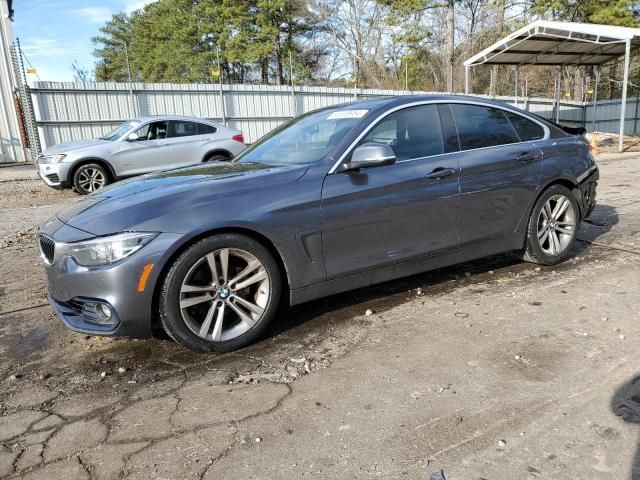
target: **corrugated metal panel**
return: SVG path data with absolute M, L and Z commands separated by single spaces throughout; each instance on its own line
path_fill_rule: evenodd
M 61 142 L 104 135 L 119 123 L 137 115 L 179 114 L 200 117 L 220 122 L 222 118 L 222 104 L 218 85 L 208 84 L 86 83 L 54 82 L 37 82 L 33 92 L 43 148 Z M 247 141 L 253 142 L 291 117 L 326 106 L 362 99 L 367 99 L 398 95 L 432 93 L 437 92 L 410 92 L 372 89 L 368 90 L 316 87 L 296 87 L 293 95 L 289 86 L 241 85 L 223 85 L 224 106 L 228 125 L 243 131 Z M 561 101 L 560 121 L 582 125 L 585 118 L 587 129 L 591 128 L 592 107 L 573 101 Z M 620 100 L 599 102 L 596 129 L 617 133 Z M 517 106 L 550 119 L 553 114 L 553 100 L 540 98 L 520 98 Z M 635 99 L 629 99 L 626 132 L 633 133 L 635 112 Z M 498 100 L 513 104 L 514 97 L 495 97 Z

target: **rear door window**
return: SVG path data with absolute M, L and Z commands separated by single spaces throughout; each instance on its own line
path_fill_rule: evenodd
M 514 128 L 506 116 L 504 111 L 499 109 L 481 106 L 461 104 L 451 104 L 450 107 L 454 119 L 460 142 L 461 149 L 465 150 L 495 146 L 514 143 L 518 143 L 520 140 Z
M 171 121 L 169 133 L 170 138 L 193 136 L 198 135 L 198 124 L 194 122 L 184 121 Z
M 542 139 L 544 136 L 544 130 L 542 126 L 520 115 L 509 112 L 504 112 L 516 131 L 521 141 L 529 141 Z
M 374 142 L 383 143 L 392 146 L 398 161 L 421 158 L 444 153 L 442 130 L 437 105 L 423 105 L 401 109 L 388 115 L 369 132 L 359 144 Z

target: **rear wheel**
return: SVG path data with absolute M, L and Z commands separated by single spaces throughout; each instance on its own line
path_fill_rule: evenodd
M 73 186 L 76 191 L 82 195 L 86 195 L 104 187 L 110 183 L 110 178 L 108 172 L 102 165 L 95 163 L 87 163 L 77 168 L 73 177 Z
M 220 161 L 227 161 L 231 160 L 231 156 L 221 153 L 215 153 L 207 155 L 203 161 L 205 162 Z
M 525 249 L 523 257 L 526 261 L 546 265 L 554 265 L 567 259 L 575 242 L 579 224 L 579 208 L 576 200 L 572 192 L 562 185 L 553 185 L 542 194 L 534 206 L 529 222 Z
M 256 340 L 266 329 L 277 309 L 281 292 L 281 278 L 277 263 L 265 247 L 251 238 L 236 234 L 218 234 L 200 241 L 189 248 L 174 262 L 167 275 L 161 291 L 159 305 L 161 322 L 167 334 L 180 344 L 195 351 L 208 352 L 212 351 L 223 352 L 238 349 Z

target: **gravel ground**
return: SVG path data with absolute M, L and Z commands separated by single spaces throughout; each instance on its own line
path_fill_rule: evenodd
M 370 478 L 428 478 L 442 469 L 447 479 L 590 479 L 631 478 L 633 465 L 640 471 L 637 447 L 640 430 L 640 382 L 633 382 L 640 371 L 638 306 L 640 302 L 640 170 L 637 157 L 599 161 L 602 175 L 598 206 L 589 223 L 585 223 L 572 260 L 553 268 L 540 268 L 502 255 L 324 299 L 281 312 L 263 341 L 237 352 L 223 355 L 193 354 L 162 338 L 142 341 L 85 336 L 68 332 L 45 305 L 45 283 L 34 240 L 35 228 L 64 204 L 78 198 L 71 192 L 52 191 L 33 179 L 0 183 L 0 477 L 48 478 Z

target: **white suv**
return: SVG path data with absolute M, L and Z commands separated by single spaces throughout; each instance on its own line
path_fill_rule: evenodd
M 242 132 L 198 118 L 177 116 L 137 117 L 124 123 L 100 139 L 88 140 L 59 144 L 45 150 L 37 159 L 38 173 L 46 184 L 54 188 L 73 187 L 79 194 L 88 194 L 122 178 L 160 170 L 170 169 L 201 162 L 216 160 L 230 160 L 246 149 Z

